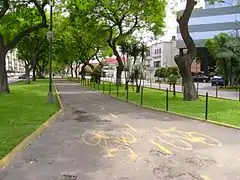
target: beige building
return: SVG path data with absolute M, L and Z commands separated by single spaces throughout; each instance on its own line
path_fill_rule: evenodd
M 17 50 L 15 49 L 10 51 L 9 51 L 6 56 L 6 69 L 9 75 L 16 75 L 23 74 L 25 72 L 24 61 L 18 59 L 17 54 Z
M 146 62 L 146 75 L 148 79 L 150 78 L 154 78 L 154 75 L 157 68 L 162 67 L 175 67 L 177 66 L 174 60 L 174 56 L 178 54 L 178 50 L 176 47 L 176 41 L 174 36 L 171 41 L 162 41 L 158 43 L 152 45 L 147 53 Z

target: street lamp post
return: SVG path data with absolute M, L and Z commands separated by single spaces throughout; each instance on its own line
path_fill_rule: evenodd
M 49 42 L 49 86 L 48 99 L 48 103 L 52 104 L 54 102 L 53 98 L 52 85 L 52 48 L 53 34 L 53 30 L 52 32 L 53 26 L 53 22 L 52 15 L 53 7 L 52 0 L 50 0 L 50 27 L 47 35 Z

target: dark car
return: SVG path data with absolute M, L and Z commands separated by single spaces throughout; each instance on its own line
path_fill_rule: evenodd
M 20 76 L 19 75 L 18 79 L 26 79 L 26 75 L 24 74 Z M 31 74 L 30 76 L 29 74 L 29 78 L 32 78 Z
M 26 75 L 24 74 L 20 76 L 19 75 L 18 79 L 25 79 L 26 77 Z
M 194 83 L 195 82 L 209 82 L 210 78 L 209 77 L 202 74 L 198 75 L 193 76 Z
M 212 86 L 217 86 L 215 85 L 220 86 L 224 86 L 224 80 L 223 76 L 214 76 L 211 81 Z

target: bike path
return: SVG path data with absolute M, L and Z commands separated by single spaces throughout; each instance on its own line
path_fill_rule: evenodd
M 148 110 L 124 102 L 100 93 L 89 90 L 76 83 L 63 80 L 56 80 L 55 82 L 65 109 L 52 126 L 36 141 L 31 144 L 24 152 L 19 154 L 15 160 L 7 168 L 0 170 L 0 180 L 104 180 L 152 180 L 159 179 L 166 180 L 170 179 L 183 180 L 223 180 L 227 179 L 236 180 L 240 179 L 240 138 L 240 131 L 184 118 L 165 113 Z

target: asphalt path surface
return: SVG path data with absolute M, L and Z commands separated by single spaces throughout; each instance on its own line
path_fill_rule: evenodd
M 240 180 L 240 131 L 180 117 L 166 113 L 144 109 L 138 106 L 126 103 L 104 94 L 90 90 L 76 83 L 63 80 L 55 80 L 55 84 L 58 90 L 65 109 L 52 126 L 45 131 L 40 138 L 31 144 L 24 152 L 19 154 L 13 162 L 4 169 L 0 170 L 0 179 L 3 180 L 168 180 L 172 179 L 177 180 Z

